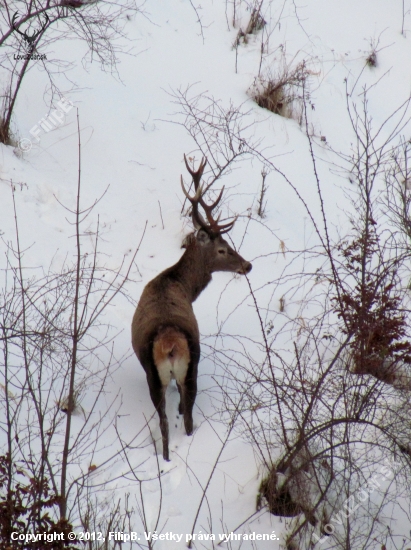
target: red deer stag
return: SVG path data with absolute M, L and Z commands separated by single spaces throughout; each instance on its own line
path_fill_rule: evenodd
M 200 356 L 199 329 L 192 305 L 211 280 L 213 271 L 225 271 L 247 274 L 253 266 L 239 255 L 221 236 L 231 230 L 236 220 L 223 224 L 219 224 L 219 217 L 214 219 L 212 212 L 221 200 L 224 188 L 211 206 L 204 201 L 204 188 L 200 183 L 207 160 L 203 159 L 197 171 L 192 170 L 184 156 L 186 167 L 192 177 L 195 189 L 195 196 L 190 196 L 185 189 L 182 177 L 181 183 L 184 194 L 192 204 L 192 218 L 196 232 L 188 239 L 185 252 L 177 263 L 162 272 L 146 285 L 141 297 L 132 321 L 132 342 L 133 348 L 146 373 L 151 399 L 159 415 L 163 446 L 163 458 L 169 461 L 169 431 L 166 413 L 165 394 L 171 379 L 175 377 L 180 396 L 179 413 L 183 415 L 186 434 L 191 435 L 193 431 L 192 411 L 197 391 L 197 373 Z M 199 204 L 205 212 L 206 220 L 199 211 Z

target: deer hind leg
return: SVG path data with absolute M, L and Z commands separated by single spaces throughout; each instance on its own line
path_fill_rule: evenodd
M 197 391 L 197 382 L 196 377 L 187 376 L 187 377 L 183 384 L 181 384 L 181 394 L 182 413 L 184 416 L 184 423 L 187 435 L 191 435 L 193 432 L 193 422 L 192 413 Z
M 159 416 L 160 422 L 160 430 L 162 435 L 163 451 L 163 456 L 164 460 L 169 461 L 169 429 L 168 420 L 166 414 L 166 410 L 165 403 L 166 405 L 165 394 L 167 387 L 159 384 L 153 384 L 152 381 L 149 384 L 150 394 L 152 401 L 156 409 Z
M 192 411 L 194 403 L 195 397 L 190 399 L 190 392 L 187 392 L 187 387 L 184 381 L 181 385 L 177 382 L 177 386 L 180 394 L 179 413 L 184 416 L 184 422 L 187 435 L 191 435 L 193 432 L 193 428 Z
M 180 415 L 182 415 L 184 411 L 183 406 L 182 390 L 181 386 L 177 381 L 177 387 L 179 392 L 180 398 L 179 406 L 178 407 L 178 411 Z
M 166 415 L 165 404 L 165 395 L 166 387 L 162 386 L 162 396 L 160 408 L 158 410 L 159 415 L 160 419 L 160 428 L 162 436 L 163 448 L 163 456 L 164 460 L 169 461 L 169 429 L 168 420 Z

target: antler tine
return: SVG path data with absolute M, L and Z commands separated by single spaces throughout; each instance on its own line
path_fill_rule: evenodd
M 43 25 L 42 26 L 42 27 L 38 32 L 37 34 L 39 34 L 44 31 L 46 27 L 49 22 L 49 18 L 47 13 L 45 12 L 43 12 L 44 17 L 45 15 L 45 20 Z
M 47 12 L 43 12 L 43 14 L 45 17 L 45 21 L 43 26 L 42 27 L 42 31 L 45 30 L 45 29 L 47 25 L 50 21 L 49 17 L 48 16 Z
M 200 203 L 204 209 L 205 210 L 209 209 L 211 211 L 210 212 L 217 206 L 221 199 L 224 191 L 225 186 L 223 186 L 217 198 L 211 205 L 207 205 L 202 198 L 205 192 L 206 191 L 209 189 L 207 188 L 201 196 L 200 199 Z
M 238 214 L 232 221 L 227 223 L 228 224 L 219 225 L 219 233 L 222 234 L 229 232 L 231 230 L 238 218 Z
M 192 198 L 187 191 L 184 184 L 183 178 L 181 175 L 181 185 L 183 192 L 186 197 L 190 202 L 192 206 L 192 215 L 193 223 L 196 228 L 203 228 L 206 232 L 210 233 L 210 228 L 207 224 L 203 217 L 198 210 L 198 206 L 201 196 L 203 192 L 203 186 L 200 184 L 195 194 Z
M 184 185 L 183 179 L 181 176 L 181 183 L 184 194 L 192 204 L 192 212 L 193 222 L 203 229 L 209 234 L 214 237 L 227 232 L 231 230 L 237 219 L 237 217 L 232 221 L 225 224 L 219 225 L 220 214 L 215 220 L 211 212 L 214 210 L 221 200 L 225 187 L 223 186 L 217 198 L 212 204 L 208 204 L 204 201 L 203 197 L 205 193 L 211 186 L 207 186 L 205 189 L 200 183 L 207 161 L 206 157 L 203 158 L 197 171 L 193 170 L 189 165 L 185 154 L 184 156 L 185 165 L 193 180 L 196 193 L 193 198 L 189 195 Z M 204 211 L 208 222 L 208 225 L 198 210 L 198 205 L 200 204 Z
M 235 223 L 238 217 L 237 215 L 232 221 L 225 224 L 218 224 L 221 216 L 221 212 L 218 216 L 216 220 L 212 217 L 212 209 L 213 205 L 207 205 L 200 202 L 200 203 L 205 211 L 207 219 L 210 225 L 211 229 L 215 235 L 226 233 L 231 230 Z
M 14 30 L 24 37 L 24 33 L 21 32 L 17 26 L 16 28 L 16 23 L 15 21 L 18 15 L 18 12 L 17 12 L 13 15 L 12 22 L 12 26 Z
M 236 221 L 238 216 L 235 217 L 235 219 L 225 224 L 220 225 L 219 222 L 221 216 L 221 212 L 218 216 L 216 220 L 213 218 L 212 211 L 218 204 L 222 198 L 225 187 L 223 186 L 216 200 L 212 204 L 208 205 L 204 202 L 203 197 L 203 193 L 200 197 L 199 201 L 206 214 L 207 219 L 214 234 L 221 234 L 226 233 L 231 230 L 234 225 Z
M 44 24 L 42 26 L 37 32 L 33 33 L 32 39 L 33 43 L 39 35 L 43 32 L 47 26 L 47 25 L 49 22 L 49 18 L 46 12 L 44 12 L 45 18 Z
M 194 197 L 191 197 L 185 187 L 183 178 L 181 175 L 181 186 L 184 194 L 189 201 L 193 204 L 194 202 L 197 203 L 199 202 L 201 195 L 203 191 L 203 186 L 201 185 L 197 188 Z
M 192 177 L 194 184 L 196 192 L 198 188 L 204 171 L 204 169 L 207 163 L 207 158 L 205 157 L 204 156 L 197 171 L 194 171 L 190 166 L 188 162 L 185 153 L 184 155 L 184 159 L 186 167 L 188 171 Z

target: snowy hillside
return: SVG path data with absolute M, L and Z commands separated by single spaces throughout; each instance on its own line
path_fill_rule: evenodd
M 411 547 L 410 497 L 411 473 L 409 286 L 410 237 L 408 215 L 411 65 L 411 2 L 316 0 L 298 4 L 294 0 L 146 2 L 133 12 L 130 4 L 120 17 L 124 32 L 115 70 L 88 57 L 88 44 L 62 32 L 61 20 L 46 32 L 59 40 L 39 42 L 38 51 L 48 59 L 30 62 L 12 114 L 12 145 L 0 144 L 0 172 L 2 272 L 0 398 L 2 409 L 0 455 L 12 455 L 3 478 L 21 481 L 13 468 L 23 469 L 25 477 L 46 476 L 54 493 L 61 496 L 62 472 L 66 468 L 66 515 L 58 498 L 47 512 L 65 516 L 76 532 L 101 532 L 88 548 L 119 548 L 122 536 L 107 533 L 138 533 L 120 548 L 199 549 L 406 549 Z M 131 348 L 130 325 L 144 285 L 180 258 L 184 239 L 193 229 L 179 177 L 190 184 L 183 155 L 196 167 L 207 156 L 206 183 L 221 173 L 209 194 L 210 202 L 224 184 L 221 220 L 238 219 L 226 239 L 254 267 L 247 276 L 219 272 L 193 305 L 202 338 L 193 436 L 186 436 L 175 383 L 167 389 L 167 413 L 170 425 L 170 462 L 163 461 L 160 429 L 143 370 Z M 274 113 L 257 105 L 253 98 L 283 79 Z M 10 87 L 8 38 L 1 46 L 2 94 Z M 45 132 L 44 120 L 63 98 L 64 122 Z M 6 10 L 3 5 L 2 36 L 8 31 Z M 72 410 L 67 397 L 71 383 L 75 389 Z M 378 311 L 380 325 L 367 335 Z M 85 336 L 72 331 L 77 321 Z M 253 15 L 257 24 L 246 33 Z

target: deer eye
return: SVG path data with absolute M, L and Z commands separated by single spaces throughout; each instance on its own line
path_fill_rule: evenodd
M 218 253 L 223 255 L 226 254 L 226 250 L 221 248 L 221 249 L 218 250 Z

